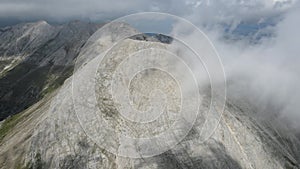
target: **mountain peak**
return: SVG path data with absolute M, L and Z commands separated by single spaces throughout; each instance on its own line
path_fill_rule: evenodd
M 38 25 L 49 25 L 47 21 L 43 20 L 40 20 L 36 22 Z

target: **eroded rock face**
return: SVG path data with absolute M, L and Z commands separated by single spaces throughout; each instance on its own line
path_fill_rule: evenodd
M 75 21 L 59 26 L 54 26 L 50 25 L 44 21 L 33 23 L 25 23 L 10 27 L 4 28 L 0 36 L 0 121 L 10 116 L 20 112 L 34 104 L 44 96 L 62 85 L 65 79 L 69 77 L 72 73 L 75 60 L 87 40 L 102 24 L 93 24 Z
M 0 152 L 0 161 L 2 168 L 14 168 L 21 162 L 20 166 L 26 166 L 30 168 L 173 168 L 249 168 L 299 168 L 300 156 L 299 149 L 300 143 L 293 135 L 283 128 L 273 126 L 273 122 L 260 121 L 249 114 L 253 114 L 252 110 L 228 99 L 224 113 L 214 134 L 204 143 L 200 141 L 201 132 L 208 132 L 202 129 L 205 119 L 204 114 L 210 106 L 210 92 L 209 87 L 201 93 L 201 102 L 200 111 L 192 128 L 184 139 L 164 153 L 148 158 L 129 158 L 116 155 L 106 146 L 111 146 L 119 151 L 124 143 L 119 138 L 115 139 L 111 135 L 98 137 L 88 137 L 94 134 L 100 133 L 103 129 L 96 116 L 100 116 L 113 127 L 115 134 L 125 133 L 137 136 L 152 136 L 159 132 L 164 131 L 164 125 L 173 120 L 165 122 L 163 120 L 152 126 L 149 124 L 141 126 L 126 122 L 121 116 L 118 107 L 112 98 L 109 81 L 113 78 L 113 72 L 117 72 L 118 67 L 126 58 L 130 54 L 140 49 L 152 47 L 166 50 L 170 44 L 157 42 L 128 39 L 121 42 L 107 59 L 102 60 L 98 70 L 95 74 L 98 78 L 94 81 L 85 81 L 79 84 L 83 91 L 91 83 L 96 82 L 95 91 L 98 104 L 96 108 L 101 111 L 93 117 L 91 121 L 84 125 L 80 124 L 83 119 L 77 117 L 83 117 L 91 112 L 79 111 L 75 110 L 80 102 L 74 101 L 74 90 L 71 76 L 57 92 L 23 113 L 30 114 L 23 119 L 2 142 Z M 167 107 L 175 113 L 178 108 L 178 89 L 176 83 L 168 75 L 152 69 L 136 75 L 128 83 L 125 78 L 120 80 L 126 84 L 130 84 L 128 91 L 133 98 L 131 98 L 136 109 L 147 110 L 151 99 L 148 95 L 151 91 L 152 87 L 167 91 L 166 100 L 172 103 Z M 97 45 L 90 44 L 95 51 L 103 51 L 115 42 L 111 32 L 107 32 L 106 36 L 99 40 Z M 79 78 L 84 78 L 85 73 L 89 71 L 88 66 L 83 60 L 80 67 L 72 77 Z M 122 24 L 112 29 L 114 37 L 119 35 L 115 34 L 121 30 L 136 32 L 136 30 Z M 82 104 L 89 103 L 89 93 L 85 93 L 87 100 L 81 100 Z M 89 132 L 83 128 L 87 125 L 91 125 Z M 97 139 L 103 139 L 101 144 L 97 144 Z M 222 107 L 214 107 L 218 112 Z M 162 80 L 170 83 L 160 84 Z M 210 116 L 218 120 L 218 116 Z M 119 72 L 126 72 L 126 68 Z M 15 158 L 9 158 L 15 154 Z
M 32 53 L 36 50 L 43 44 L 45 43 L 56 35 L 59 28 L 56 28 L 50 25 L 44 21 L 39 21 L 41 22 L 32 23 L 28 23 L 20 24 L 15 26 L 3 28 L 1 29 L 2 31 L 0 35 L 1 36 L 0 49 L 0 54 L 1 58 L 20 57 L 28 55 Z

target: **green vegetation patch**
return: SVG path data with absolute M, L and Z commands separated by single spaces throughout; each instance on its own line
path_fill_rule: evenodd
M 73 71 L 73 66 L 59 66 L 50 64 L 45 66 L 41 66 L 25 63 L 21 63 L 13 69 L 8 72 L 3 78 L 0 78 L 0 121 L 6 118 L 10 115 L 16 114 L 28 108 L 47 95 L 51 93 L 62 85 L 66 79 L 72 75 Z
M 3 123 L 0 128 L 0 143 L 1 143 L 3 139 L 11 130 L 14 126 L 24 118 L 24 115 L 22 118 L 22 113 L 16 115 L 14 115 L 6 119 Z

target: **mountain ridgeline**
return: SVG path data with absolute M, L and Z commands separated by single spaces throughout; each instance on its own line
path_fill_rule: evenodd
M 101 24 L 84 23 L 79 21 L 75 21 L 59 26 L 54 26 L 50 25 L 44 21 L 33 23 L 24 23 L 14 26 L 2 28 L 0 32 L 0 116 L 0 120 L 7 118 L 7 117 L 18 113 L 26 109 L 38 101 L 45 95 L 62 85 L 65 79 L 69 77 L 72 73 L 75 60 L 85 42 L 96 30 L 102 26 Z
M 0 29 L 0 169 L 7 169 L 15 168 L 22 169 L 51 169 L 60 168 L 64 169 L 109 168 L 124 168 L 193 169 L 213 169 L 218 168 L 226 169 L 255 168 L 274 169 L 295 169 L 300 168 L 300 140 L 284 125 L 279 124 L 276 118 L 267 120 L 256 118 L 254 109 L 231 98 L 227 99 L 222 119 L 212 116 L 216 120 L 220 120 L 219 124 L 212 136 L 203 143 L 198 139 L 203 132 L 201 128 L 205 120 L 202 115 L 198 115 L 192 128 L 184 139 L 169 150 L 156 156 L 147 158 L 130 158 L 119 156 L 106 150 L 102 145 L 97 145 L 85 132 L 79 124 L 78 116 L 84 116 L 88 112 L 75 112 L 74 102 L 72 94 L 72 79 L 76 74 L 83 75 L 87 69 L 84 65 L 73 74 L 74 65 L 76 60 L 89 42 L 88 39 L 104 24 L 87 23 L 75 21 L 62 25 L 50 25 L 43 21 L 32 23 L 24 23 Z M 168 36 L 157 34 L 139 34 L 137 30 L 124 23 L 117 23 L 108 28 L 105 33 L 100 35 L 100 39 L 94 47 L 93 51 L 104 51 L 116 42 L 113 40 L 123 32 L 132 32 L 137 34 L 120 42 L 112 53 L 112 57 L 102 62 L 109 67 L 105 72 L 98 72 L 104 79 L 96 93 L 100 98 L 108 97 L 106 81 L 112 76 L 113 70 L 126 57 L 140 49 L 157 48 L 164 50 L 168 48 L 174 39 Z M 130 123 L 125 123 L 120 117 L 110 98 L 105 98 L 99 106 L 107 123 L 117 129 L 121 126 L 126 126 L 124 130 L 129 131 L 136 136 L 147 134 L 153 134 L 153 129 L 147 125 L 140 126 Z M 208 111 L 210 104 L 210 92 L 203 94 L 200 113 Z M 152 76 L 150 71 L 145 81 L 150 82 L 149 86 L 153 85 L 150 81 L 158 79 L 154 72 Z M 103 128 L 94 127 L 90 132 L 98 134 Z M 122 146 L 123 142 L 117 140 L 111 140 L 111 144 Z M 170 64 L 172 69 L 176 70 L 176 64 Z M 164 129 L 157 125 L 159 131 Z M 136 88 L 141 87 L 136 83 Z M 82 88 L 88 86 L 84 84 Z M 106 146 L 110 146 L 108 141 Z

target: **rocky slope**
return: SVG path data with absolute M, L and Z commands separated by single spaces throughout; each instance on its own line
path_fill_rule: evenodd
M 75 112 L 74 99 L 72 95 L 72 78 L 68 78 L 60 88 L 53 91 L 21 113 L 5 120 L 1 125 L 0 134 L 5 133 L 0 141 L 0 168 L 7 168 L 127 168 L 229 168 L 247 168 L 251 169 L 258 168 L 299 168 L 300 158 L 300 141 L 288 129 L 278 124 L 277 120 L 262 121 L 253 116 L 254 112 L 250 107 L 241 104 L 230 98 L 227 101 L 224 113 L 217 129 L 210 139 L 203 143 L 199 139 L 203 122 L 203 116 L 199 115 L 192 129 L 184 140 L 165 153 L 149 158 L 129 158 L 115 155 L 102 146 L 98 146 L 85 132 L 79 123 L 78 116 L 84 116 L 87 112 Z M 46 62 L 53 62 L 49 65 L 72 65 L 74 59 L 85 41 L 67 39 L 88 37 L 93 31 L 89 32 L 83 31 L 81 35 L 63 35 L 72 32 L 78 33 L 78 30 L 87 29 L 84 25 L 78 23 L 71 23 L 62 27 L 56 28 L 61 32 L 54 35 L 54 40 L 49 40 L 45 48 L 38 47 L 36 53 L 25 57 L 25 63 L 30 61 L 41 67 L 49 64 Z M 139 49 L 150 48 L 168 49 L 169 44 L 153 40 L 131 38 L 123 41 L 117 46 L 111 60 L 104 60 L 105 65 L 111 67 L 107 72 L 100 71 L 98 75 L 110 79 L 116 65 L 126 58 L 123 58 Z M 151 134 L 153 128 L 145 128 L 125 123 L 117 114 L 116 106 L 111 102 L 111 98 L 107 93 L 105 80 L 99 83 L 97 92 L 100 110 L 104 110 L 102 115 L 109 123 L 117 128 L 123 125 L 128 126 L 125 130 L 135 135 Z M 84 52 L 88 52 L 89 46 L 96 51 L 103 51 L 110 47 L 114 42 L 115 37 L 125 31 L 138 32 L 125 24 L 118 24 L 110 28 L 98 41 L 90 40 L 91 44 L 87 44 Z M 210 104 L 210 95 L 207 91 L 202 97 L 201 112 L 205 112 Z M 73 77 L 80 78 L 88 69 L 83 60 L 82 66 Z M 155 74 L 144 81 L 157 80 Z M 98 132 L 102 129 L 96 126 L 92 132 Z M 133 86 L 133 91 L 137 90 L 140 86 Z M 214 107 L 218 112 L 222 107 Z M 86 81 L 81 88 L 88 86 Z M 172 85 L 169 91 L 174 92 Z M 71 29 L 69 25 L 74 28 L 74 24 L 77 29 Z M 80 100 L 84 102 L 89 102 L 89 100 Z M 141 100 L 141 105 L 146 104 Z M 43 55 L 45 59 L 40 59 Z M 66 44 L 70 45 L 68 49 Z M 54 48 L 57 50 L 49 50 Z
M 44 21 L 33 23 L 25 23 L 10 27 L 2 28 L 0 36 L 0 110 L 0 120 L 2 120 L 9 116 L 22 111 L 35 103 L 46 94 L 52 91 L 61 85 L 65 79 L 71 75 L 73 68 L 74 61 L 86 41 L 101 25 L 84 23 L 79 21 L 74 21 L 64 25 L 58 26 L 54 26 L 50 25 Z

